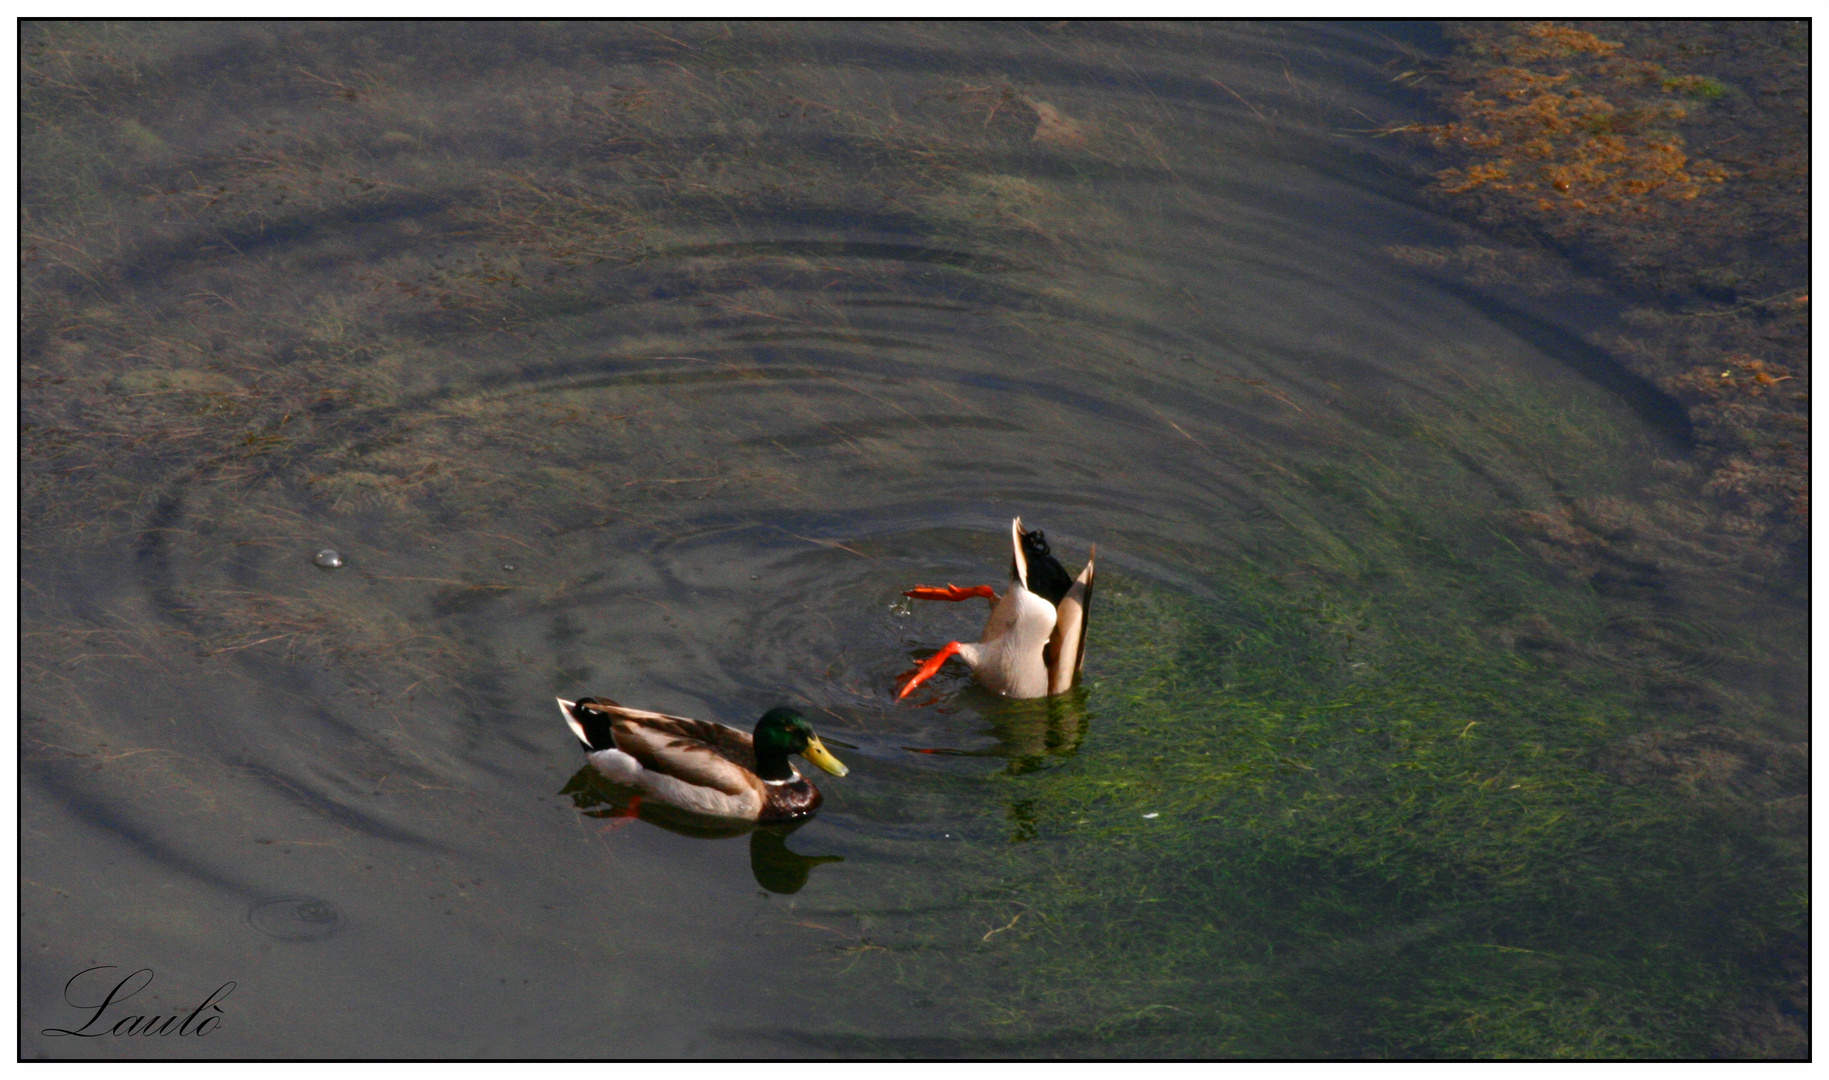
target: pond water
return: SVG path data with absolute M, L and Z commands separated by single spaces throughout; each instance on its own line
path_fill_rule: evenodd
M 1487 249 L 1525 269 L 1476 281 L 1391 255 L 1477 239 L 1418 195 L 1426 150 L 1376 133 L 1433 115 L 1405 77 L 1446 45 L 1428 25 L 138 24 L 25 27 L 22 552 L 21 1053 L 25 1056 L 1677 1055 L 1725 1053 L 1797 962 L 1805 925 L 1807 613 L 1803 581 L 1711 548 L 1685 413 L 1583 336 L 1616 317 L 1617 299 L 1543 251 Z M 796 704 L 851 768 L 803 828 L 713 837 L 615 813 L 552 704 L 582 694 L 746 727 L 771 705 Z M 896 678 L 949 639 L 975 637 L 983 605 L 908 602 L 912 584 L 1002 584 L 1017 514 L 1077 570 L 1096 543 L 1100 579 L 1081 690 L 1050 702 L 1006 702 L 973 687 L 958 664 L 903 703 Z M 206 1036 L 74 1037 L 112 985 L 143 967 L 154 979 L 85 1034 L 138 1012 L 182 1013 L 233 981 Z

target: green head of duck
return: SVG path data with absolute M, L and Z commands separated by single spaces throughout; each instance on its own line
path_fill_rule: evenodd
M 845 776 L 849 770 L 824 745 L 802 714 L 788 706 L 772 708 L 760 718 L 754 731 L 754 748 L 760 777 L 769 780 L 785 779 L 793 775 L 786 758 L 791 754 L 799 754 L 818 767 L 835 776 Z

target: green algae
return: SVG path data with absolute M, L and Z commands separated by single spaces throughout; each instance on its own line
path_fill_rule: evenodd
M 1805 934 L 1806 845 L 1729 800 L 1622 782 L 1603 765 L 1609 746 L 1667 723 L 1603 667 L 1550 667 L 1447 625 L 1425 634 L 1369 604 L 1355 612 L 1396 660 L 1366 675 L 1344 665 L 1326 604 L 1245 571 L 1215 601 L 1196 601 L 1133 582 L 1109 582 L 1099 601 L 1096 660 L 1084 701 L 1096 733 L 1049 767 L 992 774 L 982 795 L 1007 807 L 1007 847 L 987 842 L 972 853 L 974 868 L 998 885 L 966 892 L 988 930 L 962 962 L 986 971 L 951 975 L 951 992 L 981 1026 L 953 1048 L 962 1052 L 1161 1055 L 1629 1058 L 1720 1054 L 1725 1016 L 1777 977 L 1784 940 L 1794 950 Z
M 893 970 L 919 993 L 946 996 L 963 1016 L 956 1038 L 911 1046 L 832 1035 L 819 1045 L 848 1052 L 1095 1056 L 1582 1058 L 1792 1056 L 1799 1005 L 1791 991 L 1808 948 L 1807 891 L 1807 757 L 1801 745 L 1714 727 L 1724 709 L 1746 730 L 1795 731 L 1786 702 L 1714 681 L 1759 652 L 1731 630 L 1687 630 L 1626 597 L 1548 573 L 1531 523 L 1489 492 L 1447 507 L 1432 458 L 1503 458 L 1485 443 L 1497 432 L 1555 488 L 1602 487 L 1621 450 L 1609 425 L 1523 388 L 1486 398 L 1483 424 L 1429 431 L 1401 469 L 1366 454 L 1349 463 L 1287 459 L 1307 513 L 1287 523 L 1286 548 L 1203 569 L 1196 594 L 1107 570 L 1101 579 L 1085 688 L 1066 700 L 981 705 L 1007 765 L 974 783 L 956 779 L 939 796 L 980 806 L 981 833 L 958 856 L 981 883 L 958 892 L 966 923 L 902 914 Z M 1025 730 L 1074 733 L 1049 744 L 1008 734 Z M 1786 1002 L 1763 1026 L 1747 1018 L 1770 1001 Z M 1660 591 L 1690 573 L 1667 559 Z

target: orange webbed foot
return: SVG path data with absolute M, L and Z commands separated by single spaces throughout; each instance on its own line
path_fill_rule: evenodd
M 915 688 L 938 673 L 945 661 L 959 651 L 959 642 L 948 643 L 921 665 L 897 695 L 897 700 L 905 699 Z
M 993 587 L 988 585 L 961 587 L 950 584 L 944 587 L 917 586 L 904 592 L 905 596 L 917 599 L 947 601 L 959 601 L 974 598 L 982 598 L 996 600 L 997 595 Z

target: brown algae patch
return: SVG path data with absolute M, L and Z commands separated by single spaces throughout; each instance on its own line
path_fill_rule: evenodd
M 1620 55 L 1621 43 L 1603 41 L 1590 33 L 1551 23 L 1538 23 L 1511 35 L 1473 38 L 1466 48 L 1475 58 L 1468 87 L 1449 99 L 1458 121 L 1419 129 L 1438 146 L 1462 149 L 1471 159 L 1468 164 L 1444 169 L 1436 178 L 1441 191 L 1455 195 L 1481 189 L 1534 199 L 1537 212 L 1629 216 L 1654 212 L 1653 199 L 1694 200 L 1710 184 L 1724 183 L 1727 171 L 1714 162 L 1690 160 L 1673 126 L 1690 114 L 1680 95 L 1687 77 L 1670 77 L 1657 65 Z M 1630 104 L 1619 105 L 1603 94 L 1632 94 Z M 1666 96 L 1647 98 L 1646 90 L 1663 90 Z
M 1406 263 L 1454 272 L 1477 284 L 1503 283 L 1535 293 L 1593 293 L 1530 265 L 1546 243 L 1633 303 L 1618 330 L 1594 335 L 1593 342 L 1684 406 L 1708 466 L 1702 487 L 1719 508 L 1710 530 L 1719 542 L 1742 550 L 1749 564 L 1788 560 L 1808 528 L 1808 102 L 1806 41 L 1797 25 L 1783 23 L 1543 22 L 1456 26 L 1457 50 L 1438 73 L 1439 101 L 1454 119 L 1405 129 L 1460 160 L 1435 174 L 1433 189 L 1443 204 L 1522 249 L 1500 257 L 1493 242 L 1443 249 L 1391 248 L 1389 254 Z

